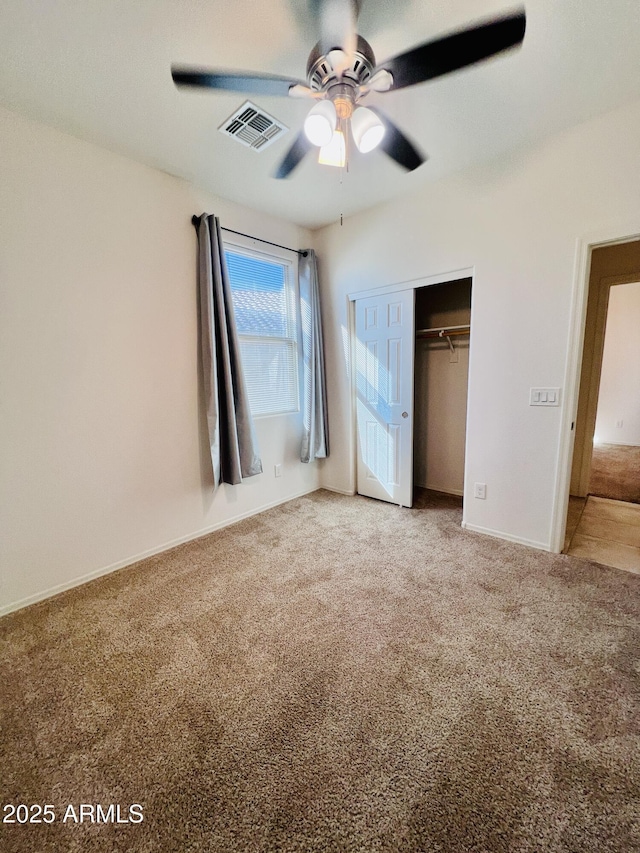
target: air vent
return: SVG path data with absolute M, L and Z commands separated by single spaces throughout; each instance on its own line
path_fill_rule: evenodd
M 247 101 L 219 127 L 219 131 L 234 138 L 247 147 L 257 150 L 261 150 L 265 148 L 286 132 L 288 128 L 271 116 L 253 104 Z

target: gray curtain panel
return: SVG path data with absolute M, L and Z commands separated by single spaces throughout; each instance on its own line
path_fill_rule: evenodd
M 243 478 L 262 473 L 262 467 L 241 364 L 239 344 L 235 323 L 231 292 L 218 217 L 202 213 L 197 224 L 198 238 L 198 279 L 200 303 L 200 328 L 204 391 L 212 463 L 215 487 L 221 482 L 238 485 Z
M 303 436 L 301 450 L 301 462 L 308 463 L 315 459 L 329 456 L 329 444 L 324 355 L 316 253 L 310 249 L 305 256 L 301 256 L 299 262 L 299 276 L 302 330 L 304 396 L 303 415 Z

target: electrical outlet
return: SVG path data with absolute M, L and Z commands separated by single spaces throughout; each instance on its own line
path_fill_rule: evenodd
M 478 499 L 482 499 L 482 500 L 486 499 L 486 488 L 487 488 L 485 483 L 475 483 L 474 490 L 474 497 Z
M 277 479 L 278 478 L 282 476 L 282 465 L 280 464 L 275 464 L 274 467 L 274 475 Z

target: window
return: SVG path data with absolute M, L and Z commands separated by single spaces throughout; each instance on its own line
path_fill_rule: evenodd
M 297 295 L 297 260 L 271 256 L 241 246 L 226 244 L 225 253 L 231 288 L 243 368 L 252 413 L 255 417 L 299 411 Z

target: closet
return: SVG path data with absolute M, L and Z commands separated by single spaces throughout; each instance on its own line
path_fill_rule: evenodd
M 414 486 L 463 496 L 464 476 L 471 306 L 471 277 L 415 289 L 415 324 L 414 431 Z

